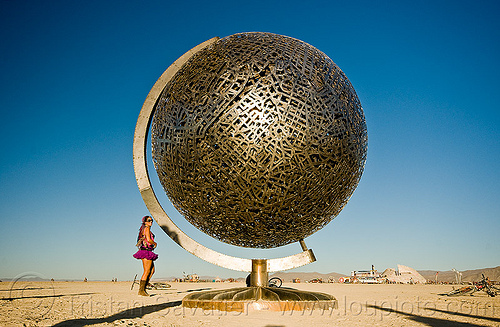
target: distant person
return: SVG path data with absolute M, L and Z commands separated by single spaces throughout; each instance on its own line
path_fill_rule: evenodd
M 146 287 L 155 271 L 154 262 L 159 256 L 152 251 L 156 248 L 157 244 L 154 240 L 154 235 L 151 231 L 151 227 L 153 223 L 153 219 L 149 216 L 144 216 L 142 219 L 142 224 L 139 230 L 136 246 L 140 249 L 133 255 L 134 258 L 142 260 L 143 266 L 144 271 L 140 281 L 140 286 L 138 294 L 144 296 L 150 296 L 146 291 Z

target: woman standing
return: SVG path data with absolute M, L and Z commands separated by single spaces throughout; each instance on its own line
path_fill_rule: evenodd
M 154 235 L 151 231 L 153 220 L 150 216 L 144 216 L 142 219 L 142 224 L 139 230 L 137 241 L 137 246 L 139 249 L 133 256 L 134 258 L 142 260 L 144 273 L 141 278 L 139 291 L 138 294 L 144 296 L 150 296 L 146 291 L 146 287 L 155 271 L 154 262 L 159 256 L 152 251 L 156 248 L 157 244 L 154 240 Z

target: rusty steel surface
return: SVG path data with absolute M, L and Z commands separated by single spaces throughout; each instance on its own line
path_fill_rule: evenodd
M 362 107 L 352 85 L 334 62 L 323 53 L 312 46 L 297 39 L 269 33 L 242 33 L 219 39 L 192 55 L 166 84 L 155 105 L 151 131 L 153 161 L 161 183 L 171 201 L 190 223 L 207 234 L 226 243 L 246 247 L 271 248 L 302 240 L 324 226 L 339 214 L 356 188 L 363 171 L 367 153 L 367 131 Z

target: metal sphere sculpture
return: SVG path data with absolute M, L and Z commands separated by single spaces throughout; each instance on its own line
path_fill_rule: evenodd
M 222 38 L 193 55 L 168 82 L 155 106 L 152 128 L 153 161 L 161 183 L 172 203 L 195 227 L 217 239 L 230 244 L 247 247 L 271 248 L 302 240 L 327 224 L 342 210 L 355 189 L 363 172 L 367 149 L 367 131 L 362 107 L 353 87 L 344 74 L 330 58 L 312 46 L 297 39 L 269 33 L 241 33 Z

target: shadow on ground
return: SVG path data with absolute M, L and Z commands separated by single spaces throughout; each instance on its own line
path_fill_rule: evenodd
M 51 295 L 38 295 L 30 296 L 12 297 L 8 297 L 0 299 L 0 300 L 4 300 L 9 301 L 20 299 L 27 299 L 46 298 L 53 298 L 69 296 L 89 295 L 95 294 L 97 293 L 81 293 L 75 294 L 77 293 L 73 294 L 69 294 Z
M 366 305 L 368 307 L 391 313 L 398 314 L 416 322 L 435 327 L 443 327 L 447 326 L 460 327 L 484 327 L 485 325 L 490 323 L 486 321 L 491 321 L 500 322 L 499 318 L 480 316 L 458 313 L 450 311 L 436 309 L 434 311 L 453 316 L 454 315 L 458 315 L 463 317 L 467 317 L 482 320 L 487 320 L 483 322 L 478 322 L 483 324 L 477 324 L 462 322 L 457 321 L 449 319 L 444 319 L 435 317 L 423 316 L 405 312 L 379 306 L 373 305 Z
M 130 319 L 143 317 L 145 315 L 155 312 L 160 311 L 164 309 L 181 305 L 183 301 L 175 301 L 171 302 L 139 307 L 128 309 L 107 317 L 99 318 L 84 318 L 72 319 L 61 322 L 52 326 L 85 326 L 106 323 L 112 323 L 117 320 L 122 319 Z
M 436 312 L 459 316 L 463 317 L 467 317 L 477 319 L 481 319 L 496 322 L 500 322 L 500 318 L 484 316 L 474 315 L 464 313 L 449 311 L 431 308 L 427 308 L 427 310 L 431 310 Z

